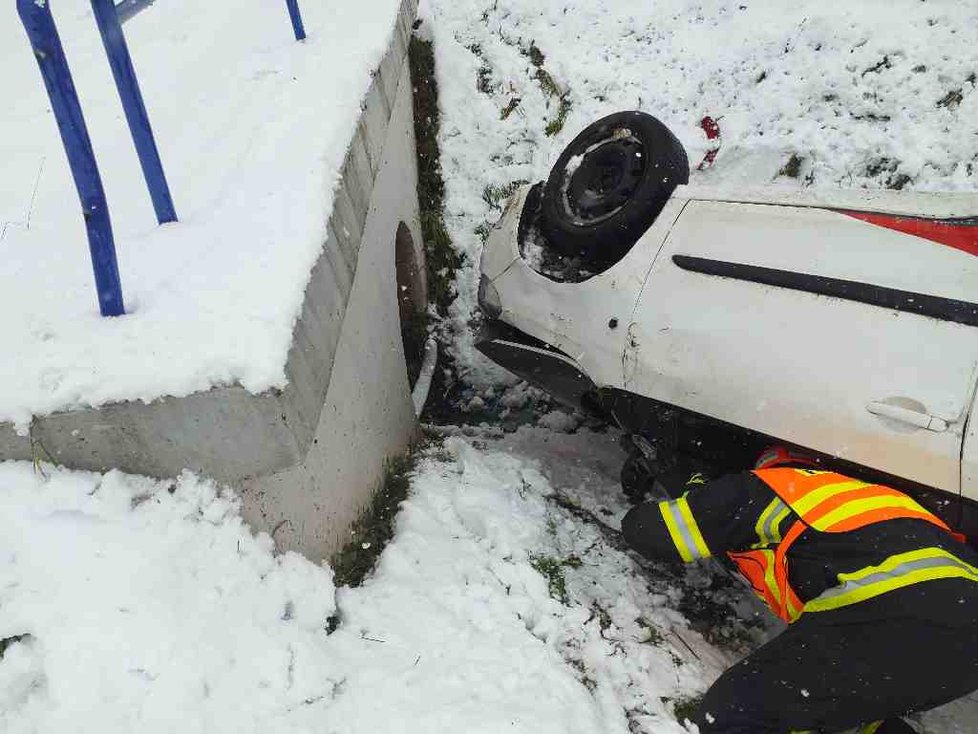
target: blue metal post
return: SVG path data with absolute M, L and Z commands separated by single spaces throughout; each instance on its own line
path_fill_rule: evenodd
M 157 219 L 160 224 L 176 221 L 177 217 L 148 116 L 117 12 L 114 0 L 90 0 L 137 153 L 153 204 Z
M 125 313 L 109 213 L 102 183 L 89 136 L 62 45 L 50 9 L 50 1 L 17 0 L 17 9 L 33 48 L 58 126 L 81 203 L 87 232 L 100 309 L 102 316 L 116 316 Z
M 305 40 L 306 36 L 299 6 L 297 0 L 286 0 L 295 35 L 296 40 L 299 41 Z

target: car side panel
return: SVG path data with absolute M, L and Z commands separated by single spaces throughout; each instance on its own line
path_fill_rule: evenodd
M 947 491 L 960 492 L 963 432 L 978 367 L 978 328 L 832 297 L 683 270 L 671 258 L 678 254 L 839 278 L 949 298 L 967 298 L 978 293 L 978 258 L 901 233 L 869 225 L 841 214 L 817 209 L 694 201 L 682 213 L 654 264 L 630 324 L 624 363 L 625 389 Z M 871 402 L 904 416 L 917 412 L 937 418 L 931 425 L 948 424 L 941 433 L 868 411 Z

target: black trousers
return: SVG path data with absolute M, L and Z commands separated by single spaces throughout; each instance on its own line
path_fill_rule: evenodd
M 903 714 L 934 708 L 978 689 L 978 583 L 954 578 L 917 584 L 838 610 L 805 614 L 786 631 L 725 672 L 708 691 L 695 718 L 702 734 L 785 734 L 796 731 L 839 732 L 875 721 L 889 720 L 878 732 L 899 731 L 896 719 Z

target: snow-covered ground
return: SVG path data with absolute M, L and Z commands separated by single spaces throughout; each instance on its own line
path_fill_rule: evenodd
M 361 588 L 334 590 L 330 571 L 293 554 L 273 558 L 268 536 L 254 537 L 241 522 L 234 499 L 190 475 L 165 484 L 114 473 L 103 476 L 46 468 L 44 477 L 27 464 L 0 465 L 0 509 L 7 531 L 0 536 L 0 637 L 29 636 L 8 646 L 0 661 L 0 729 L 8 732 L 247 731 L 408 732 L 621 732 L 636 731 L 681 732 L 671 705 L 696 694 L 733 658 L 706 644 L 675 609 L 682 597 L 673 573 L 649 574 L 552 500 L 555 489 L 585 507 L 620 515 L 612 477 L 620 458 L 612 435 L 559 436 L 539 428 L 506 437 L 451 438 L 423 459 L 397 522 L 397 537 L 384 553 L 375 574 Z
M 14 463 L 0 465 L 0 513 L 7 521 L 0 542 L 0 640 L 13 638 L 0 657 L 0 730 L 7 732 L 328 732 L 332 734 L 523 732 L 530 734 L 665 734 L 686 732 L 676 715 L 748 646 L 765 634 L 765 621 L 742 589 L 704 569 L 641 564 L 615 546 L 585 512 L 615 528 L 625 507 L 616 480 L 622 458 L 614 432 L 565 434 L 527 426 L 509 435 L 493 429 L 466 429 L 428 450 L 415 470 L 410 494 L 397 519 L 395 537 L 362 587 L 334 589 L 331 572 L 293 554 L 275 557 L 267 534 L 255 538 L 239 519 L 235 498 L 189 475 L 164 483 L 113 473 L 103 476 Z M 929 717 L 929 734 L 973 732 L 975 701 L 957 704 Z
M 0 2 L 0 86 L 5 94 L 0 120 L 0 308 L 5 315 L 0 330 L 0 418 L 25 426 L 35 414 L 117 400 L 180 396 L 218 384 L 240 383 L 253 392 L 284 386 L 286 357 L 307 280 L 325 239 L 335 183 L 374 71 L 387 47 L 399 4 L 396 0 L 363 0 L 353 3 L 302 2 L 308 40 L 296 44 L 284 0 L 165 1 L 153 5 L 124 26 L 181 222 L 158 228 L 88 0 L 63 0 L 52 5 L 101 169 L 113 222 L 127 316 L 114 319 L 100 319 L 80 206 L 34 57 L 12 0 Z

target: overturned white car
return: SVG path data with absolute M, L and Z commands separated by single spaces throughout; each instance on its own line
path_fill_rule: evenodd
M 745 468 L 761 448 L 776 439 L 816 452 L 841 470 L 872 475 L 914 491 L 960 527 L 977 524 L 978 455 L 978 194 L 930 194 L 855 190 L 803 191 L 781 189 L 724 191 L 688 186 L 688 166 L 683 148 L 660 122 L 640 112 L 617 113 L 586 128 L 561 156 L 547 182 L 517 191 L 485 244 L 479 300 L 488 322 L 478 347 L 491 359 L 570 405 L 609 416 L 632 436 L 637 458 L 660 469 L 674 457 L 692 456 L 721 470 Z

